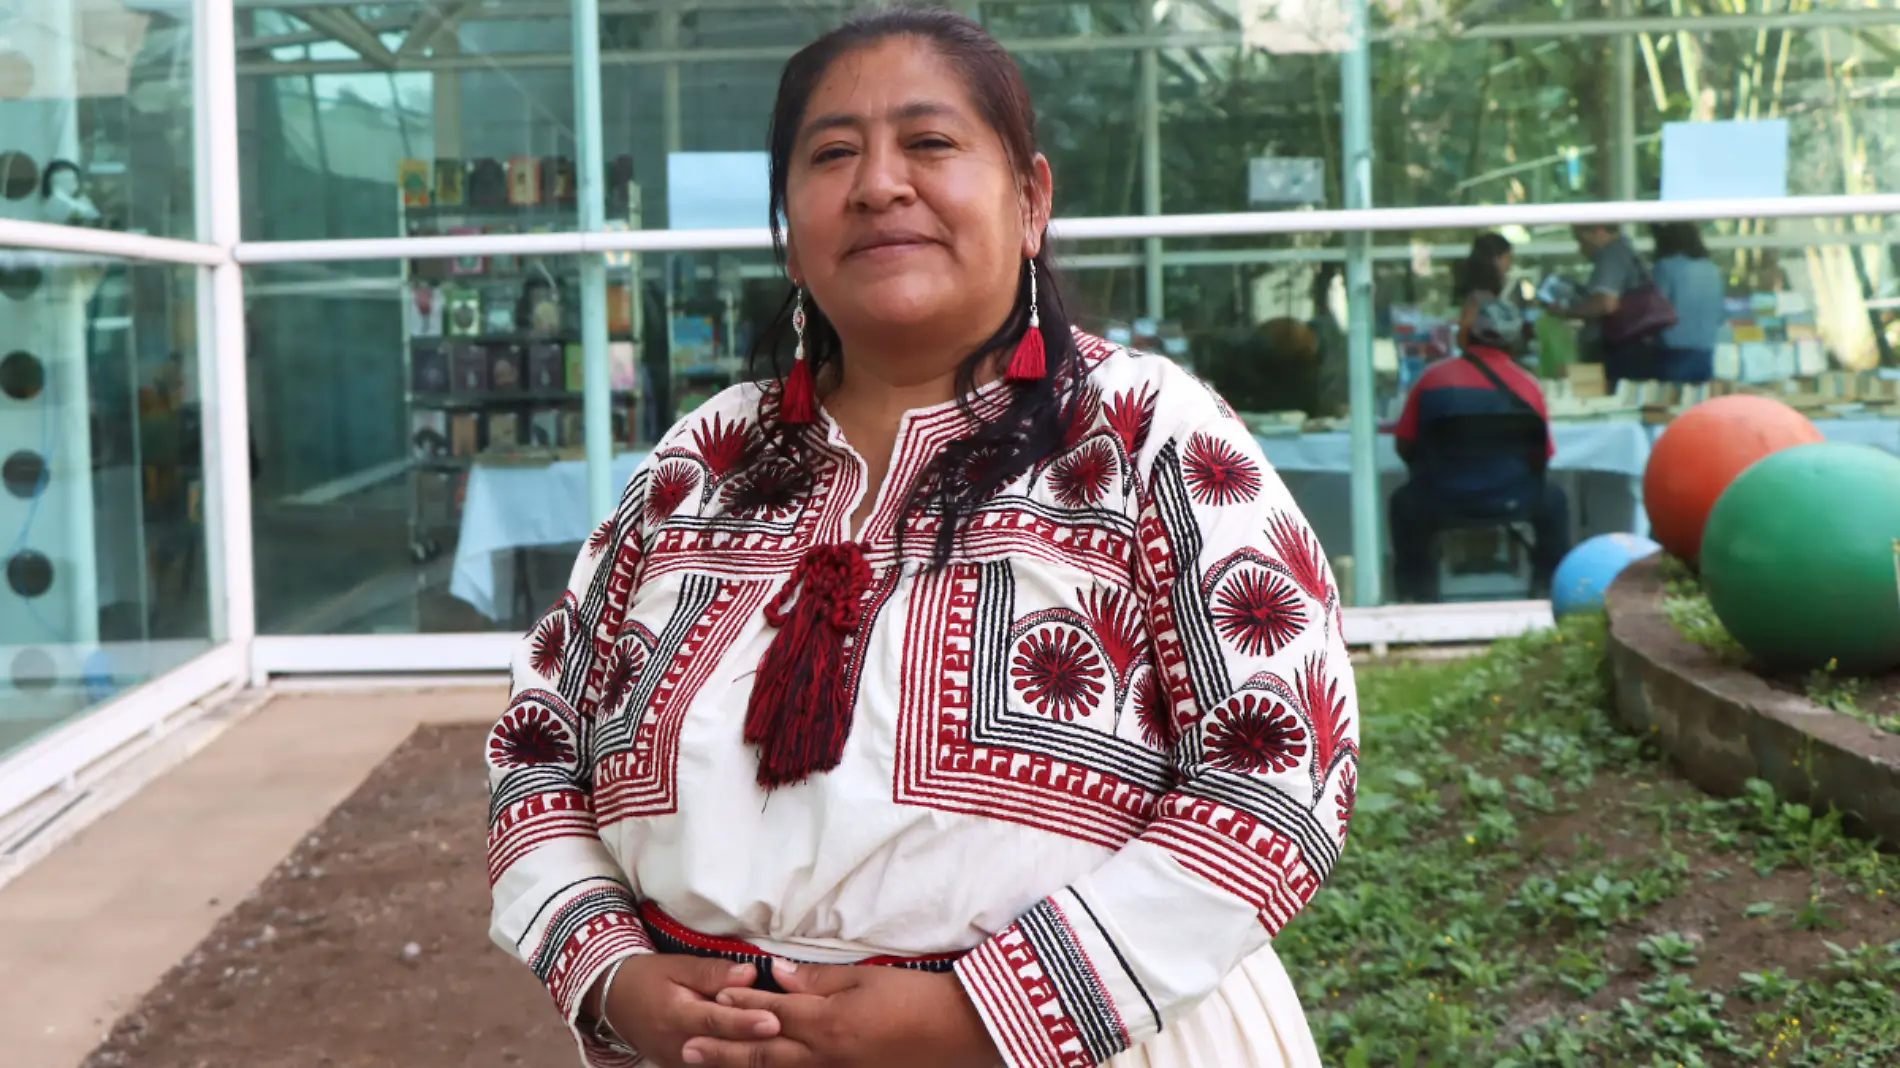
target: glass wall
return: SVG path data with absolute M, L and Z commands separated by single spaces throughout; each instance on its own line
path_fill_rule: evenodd
M 210 648 L 204 525 L 204 473 L 200 444 L 202 408 L 196 377 L 194 270 L 0 249 L 0 457 L 0 539 L 4 539 L 6 586 L 0 593 L 0 752 Z
M 1900 140 L 1887 108 L 1900 58 L 1900 10 L 1853 2 L 1758 16 L 1712 0 L 1516 0 L 1493 4 L 1372 5 L 1374 203 L 1395 206 L 1877 192 Z M 571 27 L 558 5 L 459 7 L 455 16 L 418 2 L 325 7 L 242 7 L 239 56 L 246 141 L 246 238 L 257 240 L 443 232 L 424 209 L 533 203 L 551 226 L 572 225 L 574 134 Z M 1017 55 L 1041 112 L 1043 143 L 1059 174 L 1058 215 L 1092 216 L 1342 207 L 1339 53 L 1346 43 L 1341 5 L 1206 3 L 966 4 Z M 763 181 L 758 151 L 783 58 L 854 9 L 850 4 L 683 3 L 603 5 L 601 78 L 610 217 L 640 228 L 754 224 L 747 198 Z M 1739 150 L 1763 164 L 1744 173 L 1698 164 Z M 453 232 L 482 232 L 481 219 L 462 219 Z M 1143 161 L 1151 150 L 1158 164 L 1152 188 Z
M 259 629 L 268 634 L 451 632 L 520 628 L 536 617 L 558 590 L 588 529 L 579 257 L 472 256 L 453 259 L 308 264 L 251 269 L 246 277 Z M 625 482 L 642 452 L 681 414 L 737 380 L 754 335 L 782 301 L 786 286 L 767 252 L 619 257 L 607 267 L 609 406 L 616 486 Z
M 194 235 L 192 9 L 189 0 L 123 3 L 118 0 L 16 0 L 0 9 L 0 218 L 185 237 Z
M 1664 227 L 1629 226 L 1578 235 L 1571 227 L 1502 230 L 1511 252 L 1502 288 L 1526 324 L 1508 352 L 1520 370 L 1515 385 L 1537 395 L 1551 416 L 1548 484 L 1562 495 L 1554 535 L 1565 545 L 1598 533 L 1647 530 L 1639 485 L 1652 442 L 1673 417 L 1695 402 L 1733 391 L 1779 396 L 1813 418 L 1826 436 L 1900 452 L 1899 279 L 1895 220 L 1884 216 L 1832 219 L 1744 219 Z M 1344 250 L 1320 237 L 1304 235 L 1270 241 L 1169 243 L 1164 254 L 1169 319 L 1144 330 L 1174 338 L 1243 415 L 1309 515 L 1335 564 L 1352 549 L 1348 443 L 1343 420 L 1345 300 L 1338 278 Z M 1428 516 L 1425 526 L 1463 528 L 1437 532 L 1424 582 L 1400 582 L 1394 560 L 1422 525 L 1407 509 L 1407 487 L 1419 462 L 1400 458 L 1408 398 L 1438 388 L 1496 388 L 1450 369 L 1462 365 L 1456 280 L 1471 254 L 1471 234 L 1437 233 L 1400 245 L 1384 235 L 1374 247 L 1374 355 L 1381 519 L 1387 530 L 1382 575 L 1389 600 L 1507 600 L 1542 593 L 1534 564 L 1535 516 L 1490 523 L 1480 509 L 1450 509 Z M 1600 260 L 1616 258 L 1618 242 L 1673 296 L 1678 325 L 1638 347 L 1604 343 L 1602 320 L 1576 320 L 1567 311 L 1586 303 Z M 1626 293 L 1643 276 L 1624 274 Z M 1086 293 L 1090 271 L 1074 273 Z
M 530 617 L 587 528 L 577 347 L 578 265 L 573 259 L 469 258 L 271 266 L 248 271 L 260 630 L 276 634 L 516 629 Z M 1383 207 L 1880 193 L 1891 142 L 1885 99 L 1900 82 L 1900 10 L 1850 2 L 1765 14 L 1704 0 L 1509 0 L 1500 4 L 1372 4 L 1372 202 Z M 248 241 L 571 231 L 579 225 L 573 30 L 566 3 L 301 5 L 241 5 L 238 30 L 244 233 Z M 1457 535 L 1441 547 L 1443 582 L 1395 591 L 1389 516 L 1409 479 L 1392 434 L 1426 368 L 1459 352 L 1455 277 L 1474 232 L 1376 234 L 1365 348 L 1349 339 L 1345 239 L 1335 233 L 1084 242 L 1062 249 L 1070 292 L 1090 326 L 1177 357 L 1216 383 L 1246 416 L 1342 571 L 1372 571 L 1388 599 L 1515 599 L 1538 591 L 1525 542 L 1508 531 Z M 1015 54 L 1035 97 L 1062 218 L 1341 208 L 1343 5 L 1212 3 L 964 3 Z M 1893 294 L 1882 220 L 1727 221 L 1701 228 L 1727 294 L 1710 384 L 1687 391 L 1650 384 L 1646 365 L 1610 384 L 1591 327 L 1567 329 L 1539 298 L 1587 288 L 1591 270 L 1569 227 L 1507 231 L 1516 253 L 1509 293 L 1532 323 L 1516 353 L 1555 417 L 1551 482 L 1564 493 L 1563 539 L 1647 526 L 1636 487 L 1653 429 L 1689 399 L 1727 388 L 1818 389 L 1822 371 L 1892 366 L 1882 309 Z M 766 117 L 784 58 L 857 6 L 705 0 L 600 5 L 601 167 L 609 228 L 686 230 L 763 224 Z M 608 301 L 615 477 L 677 415 L 739 376 L 738 360 L 784 291 L 768 252 L 622 256 L 611 265 Z M 489 514 L 482 502 L 504 476 L 562 493 L 563 520 Z M 1349 424 L 1367 416 L 1378 427 L 1378 471 L 1352 470 Z M 1369 414 L 1348 403 L 1351 353 L 1369 352 L 1375 385 Z M 1355 518 L 1380 530 L 1378 560 L 1353 560 Z M 1354 517 L 1354 481 L 1377 483 L 1377 515 Z M 1647 230 L 1628 229 L 1637 253 L 1653 259 Z M 534 317 L 542 304 L 562 323 L 550 333 Z M 455 315 L 474 316 L 474 334 L 454 334 Z

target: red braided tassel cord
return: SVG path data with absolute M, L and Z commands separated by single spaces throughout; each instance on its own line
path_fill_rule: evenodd
M 758 784 L 768 790 L 800 782 L 814 773 L 834 769 L 841 760 L 851 726 L 850 688 L 846 672 L 845 640 L 860 624 L 860 602 L 870 583 L 870 570 L 857 543 L 812 547 L 766 610 L 767 622 L 780 628 L 761 662 L 748 706 L 743 739 L 759 748 Z

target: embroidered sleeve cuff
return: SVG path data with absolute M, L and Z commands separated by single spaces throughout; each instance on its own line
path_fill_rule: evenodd
M 572 897 L 550 922 L 548 942 L 559 947 L 545 971 L 538 967 L 558 1010 L 574 1034 L 583 1064 L 589 1068 L 625 1068 L 644 1063 L 644 1058 L 634 1049 L 602 1042 L 593 1036 L 592 1022 L 580 1017 L 587 992 L 616 961 L 656 951 L 634 909 L 632 898 L 624 886 L 610 882 L 605 886 L 593 886 Z
M 1159 1032 L 1159 1019 L 1149 998 L 1082 898 L 1067 889 L 1047 899 L 958 961 L 956 972 L 1009 1068 L 1086 1068 L 1103 1062 Z

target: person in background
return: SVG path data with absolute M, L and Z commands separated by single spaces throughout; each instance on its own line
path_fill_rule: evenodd
M 1686 383 L 1707 382 L 1713 375 L 1713 348 L 1725 317 L 1725 281 L 1719 269 L 1712 263 L 1695 222 L 1656 223 L 1651 229 L 1655 247 L 1654 281 L 1676 311 L 1678 323 L 1662 332 L 1652 377 L 1657 380 Z
M 1523 335 L 1522 314 L 1510 303 L 1496 299 L 1481 306 L 1474 315 L 1463 357 L 1438 361 L 1426 369 L 1409 394 L 1394 433 L 1397 449 L 1412 475 L 1391 495 L 1389 511 L 1397 590 L 1400 600 L 1426 602 L 1437 600 L 1437 532 L 1451 520 L 1496 517 L 1516 511 L 1525 494 L 1542 492 L 1530 510 L 1535 540 L 1532 562 L 1534 592 L 1545 592 L 1558 562 L 1568 550 L 1568 503 L 1560 487 L 1543 480 L 1521 457 L 1501 454 L 1480 463 L 1456 466 L 1438 462 L 1426 452 L 1431 448 L 1430 424 L 1445 417 L 1530 410 L 1546 420 L 1546 457 L 1554 456 L 1555 448 L 1549 437 L 1546 401 L 1536 378 L 1516 363 L 1511 353 Z
M 1592 265 L 1585 296 L 1574 306 L 1551 309 L 1558 314 L 1584 321 L 1579 337 L 1579 347 L 1585 360 L 1601 363 L 1611 387 L 1621 379 L 1653 379 L 1650 367 L 1653 360 L 1653 338 L 1611 345 L 1602 338 L 1602 320 L 1616 312 L 1622 298 L 1643 285 L 1648 276 L 1638 252 L 1615 224 L 1588 224 L 1573 227 L 1573 234 L 1582 253 Z
M 1453 266 L 1453 302 L 1459 306 L 1458 339 L 1461 346 L 1468 344 L 1468 335 L 1479 309 L 1491 301 L 1503 298 L 1514 257 L 1513 247 L 1509 240 L 1494 232 L 1485 232 L 1475 239 L 1466 258 Z

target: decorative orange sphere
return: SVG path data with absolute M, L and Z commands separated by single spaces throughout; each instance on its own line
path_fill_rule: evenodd
M 1823 435 L 1808 418 L 1781 401 L 1763 396 L 1737 394 L 1711 399 L 1694 406 L 1670 423 L 1656 442 L 1647 463 L 1643 483 L 1644 501 L 1655 539 L 1671 554 L 1693 565 L 1699 557 L 1705 525 L 1718 498 L 1741 473 L 1762 458 L 1792 446 L 1823 442 Z

